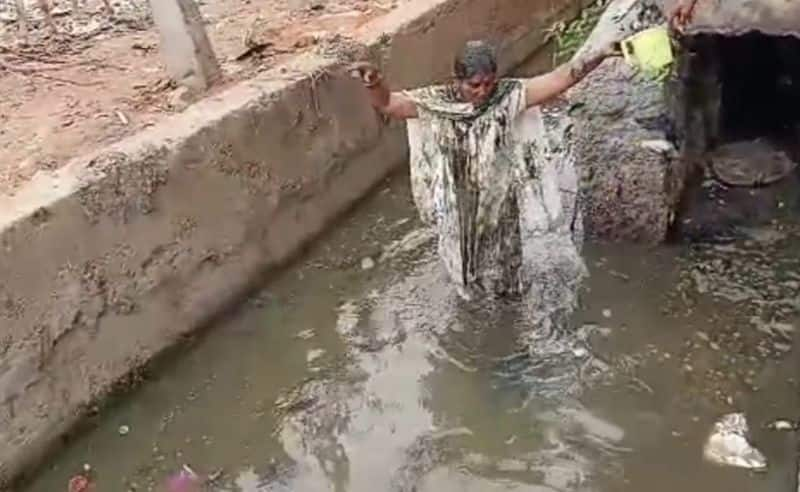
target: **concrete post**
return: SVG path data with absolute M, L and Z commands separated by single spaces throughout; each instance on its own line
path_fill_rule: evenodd
M 204 91 L 216 81 L 221 73 L 219 65 L 203 24 L 203 20 L 195 0 L 150 0 L 154 21 L 159 31 L 162 55 L 170 77 L 177 83 L 194 91 Z

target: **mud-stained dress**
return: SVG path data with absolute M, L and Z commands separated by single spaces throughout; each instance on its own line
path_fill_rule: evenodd
M 419 117 L 408 121 L 408 135 L 410 150 L 410 169 L 413 197 L 423 221 L 437 231 L 439 254 L 450 277 L 466 295 L 478 294 L 517 295 L 526 292 L 533 285 L 546 283 L 552 275 L 565 276 L 568 284 L 578 282 L 584 273 L 580 252 L 582 229 L 577 176 L 571 160 L 557 162 L 552 156 L 539 109 L 526 107 L 524 83 L 514 79 L 502 79 L 492 97 L 480 107 L 458 101 L 451 86 L 435 86 L 412 90 L 404 93 L 416 103 Z

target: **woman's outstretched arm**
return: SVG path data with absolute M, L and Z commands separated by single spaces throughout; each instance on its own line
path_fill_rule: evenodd
M 383 114 L 396 119 L 405 119 L 416 118 L 418 115 L 416 106 L 414 102 L 406 96 L 398 92 L 391 92 L 386 84 L 380 71 L 372 65 L 365 63 L 361 63 L 355 65 L 350 68 L 351 75 L 361 80 L 368 92 L 370 101 L 374 108 Z
M 617 42 L 601 50 L 591 51 L 584 55 L 576 57 L 548 73 L 535 77 L 526 80 L 526 102 L 528 107 L 539 105 L 548 101 L 560 95 L 576 84 L 595 69 L 607 58 L 618 54 Z

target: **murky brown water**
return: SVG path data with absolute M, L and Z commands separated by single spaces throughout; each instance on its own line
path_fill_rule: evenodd
M 796 378 L 800 375 L 793 346 L 800 278 L 798 225 L 784 222 L 749 231 L 749 238 L 728 245 L 654 248 L 590 245 L 586 252 L 591 274 L 574 327 L 533 339 L 523 308 L 514 305 L 462 304 L 449 289 L 412 206 L 406 178 L 396 177 L 363 205 L 313 251 L 238 312 L 160 370 L 153 380 L 96 419 L 96 426 L 68 447 L 26 490 L 32 492 L 64 490 L 69 477 L 88 463 L 97 474 L 98 491 L 156 490 L 165 477 L 185 463 L 204 475 L 223 472 L 208 490 L 245 491 L 585 491 L 794 491 L 796 444 L 792 436 L 761 429 L 772 418 L 800 418 Z M 736 410 L 747 411 L 756 442 L 771 463 L 766 474 L 714 466 L 701 460 L 702 444 L 717 416 Z

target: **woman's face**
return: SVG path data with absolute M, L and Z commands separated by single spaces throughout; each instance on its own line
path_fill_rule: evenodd
M 459 81 L 459 91 L 461 96 L 464 101 L 477 105 L 484 103 L 492 94 L 496 86 L 497 79 L 495 73 L 478 73 L 470 78 Z

